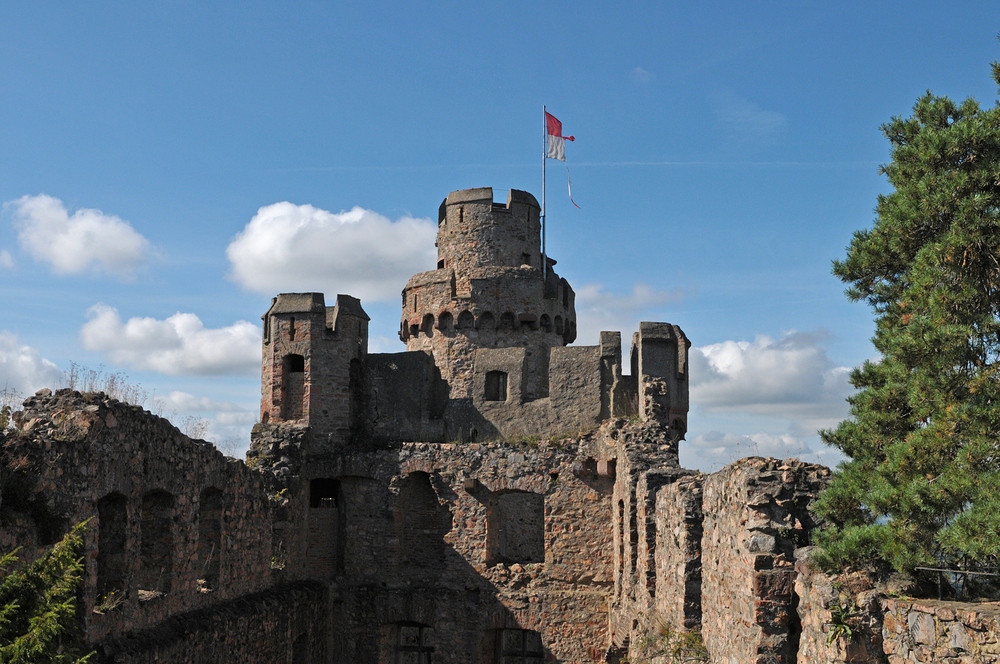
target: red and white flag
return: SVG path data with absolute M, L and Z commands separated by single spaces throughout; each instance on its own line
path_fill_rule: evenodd
M 547 112 L 545 112 L 548 144 L 546 157 L 563 161 L 565 162 L 565 148 L 564 143 L 566 140 L 571 141 L 575 141 L 575 136 L 562 136 L 562 122 Z

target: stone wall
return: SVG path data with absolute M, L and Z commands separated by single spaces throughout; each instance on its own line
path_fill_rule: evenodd
M 808 535 L 814 524 L 807 508 L 830 475 L 825 467 L 790 459 L 782 461 L 752 457 L 737 461 L 721 471 L 707 477 L 704 484 L 702 558 L 702 637 L 714 661 L 753 664 L 794 663 L 798 642 L 799 625 L 794 603 L 794 549 L 808 543 Z
M 883 601 L 884 618 L 883 645 L 889 664 L 902 664 L 908 662 L 940 662 L 946 664 L 972 664 L 1000 662 L 1000 606 L 995 602 L 975 604 L 951 601 L 919 600 L 900 598 L 888 598 Z
M 187 438 L 167 421 L 99 394 L 44 390 L 27 400 L 15 419 L 18 428 L 9 439 L 4 453 L 23 457 L 25 469 L 16 500 L 4 503 L 5 512 L 15 512 L 15 522 L 35 527 L 16 532 L 19 541 L 2 543 L 21 545 L 21 558 L 29 561 L 60 536 L 69 524 L 91 519 L 85 538 L 85 577 L 82 612 L 87 641 L 91 643 L 154 626 L 171 616 L 202 609 L 266 589 L 272 585 L 270 499 L 265 478 L 235 459 L 226 458 L 209 443 Z
M 797 660 L 799 664 L 818 662 L 833 664 L 884 664 L 886 660 L 883 650 L 881 605 L 874 581 L 869 575 L 861 572 L 854 572 L 835 578 L 818 570 L 809 558 L 815 547 L 805 547 L 796 551 L 795 569 L 797 574 L 795 581 L 795 592 L 798 599 L 797 610 L 801 627 Z
M 702 486 L 705 478 L 698 473 L 677 478 L 676 482 L 663 486 L 656 494 L 656 536 L 657 544 L 655 553 L 656 597 L 655 607 L 657 615 L 667 624 L 679 629 L 692 629 L 700 627 L 702 618 L 701 597 Z
M 320 584 L 301 583 L 276 588 L 204 609 L 173 616 L 151 628 L 104 641 L 98 646 L 96 661 L 103 664 L 150 664 L 168 662 L 172 664 L 200 664 L 208 662 L 238 662 L 242 664 L 288 662 L 295 664 L 327 661 L 329 632 L 329 600 L 327 590 Z
M 343 567 L 331 574 L 334 589 L 332 661 L 376 664 L 379 652 L 391 652 L 393 636 L 403 624 L 434 630 L 434 661 L 456 664 L 491 660 L 497 632 L 508 627 L 539 632 L 545 651 L 557 661 L 601 662 L 605 651 L 606 593 L 612 581 L 609 524 L 606 519 L 613 479 L 596 473 L 595 449 L 603 444 L 592 437 L 530 444 L 404 444 L 397 449 L 345 455 L 324 471 L 340 484 L 338 507 Z M 320 510 L 303 506 L 306 522 Z M 288 560 L 289 568 L 299 568 L 296 560 Z

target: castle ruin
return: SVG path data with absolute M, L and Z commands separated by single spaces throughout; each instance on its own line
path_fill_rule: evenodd
M 25 402 L 6 450 L 24 459 L 18 493 L 4 492 L 0 549 L 36 556 L 72 523 L 89 518 L 81 621 L 87 643 L 103 662 L 220 662 L 318 664 L 502 664 L 667 661 L 669 634 L 696 634 L 710 662 L 747 663 L 882 661 L 824 648 L 822 583 L 795 561 L 815 525 L 807 508 L 830 474 L 826 468 L 793 460 L 749 458 L 710 476 L 678 468 L 677 451 L 687 429 L 689 340 L 676 324 L 643 322 L 630 340 L 628 373 L 623 372 L 621 333 L 602 332 L 597 346 L 577 346 L 574 291 L 539 250 L 539 207 L 533 195 L 513 189 L 504 204 L 486 188 L 452 192 L 439 207 L 437 268 L 413 276 L 403 290 L 399 334 L 406 352 L 368 353 L 368 317 L 358 299 L 339 294 L 331 307 L 321 293 L 279 293 L 263 318 L 261 411 L 246 462 L 225 458 L 211 444 L 187 438 L 161 418 L 98 394 L 43 390 Z M 881 656 L 881 639 L 865 653 Z

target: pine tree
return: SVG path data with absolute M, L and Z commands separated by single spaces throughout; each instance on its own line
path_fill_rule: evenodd
M 896 117 L 881 128 L 891 144 L 891 162 L 882 169 L 895 191 L 878 199 L 874 227 L 856 232 L 844 260 L 834 262 L 834 274 L 849 284 L 848 297 L 869 303 L 876 315 L 875 346 L 882 357 L 855 369 L 850 380 L 860 390 L 849 400 L 853 417 L 822 436 L 849 456 L 817 503 L 817 512 L 828 520 L 828 527 L 816 537 L 829 564 L 841 567 L 854 563 L 882 563 L 904 572 L 917 567 L 992 561 L 1000 551 L 1000 104 L 985 110 L 970 98 L 960 104 L 927 92 L 916 104 L 911 118 Z M 1000 86 L 1000 64 L 993 63 L 993 77 Z
M 80 587 L 83 569 L 83 560 L 79 553 L 83 547 L 82 534 L 87 524 L 83 522 L 74 527 L 65 537 L 39 559 L 22 570 L 14 569 L 17 560 L 15 551 L 0 557 L 0 661 L 9 664 L 59 664 L 66 663 L 83 664 L 91 659 L 91 654 L 81 657 L 79 653 L 82 640 L 77 612 L 77 595 Z

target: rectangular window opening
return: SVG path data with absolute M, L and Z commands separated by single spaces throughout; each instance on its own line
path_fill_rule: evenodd
M 507 373 L 500 371 L 491 371 L 486 373 L 485 379 L 484 401 L 507 401 Z

